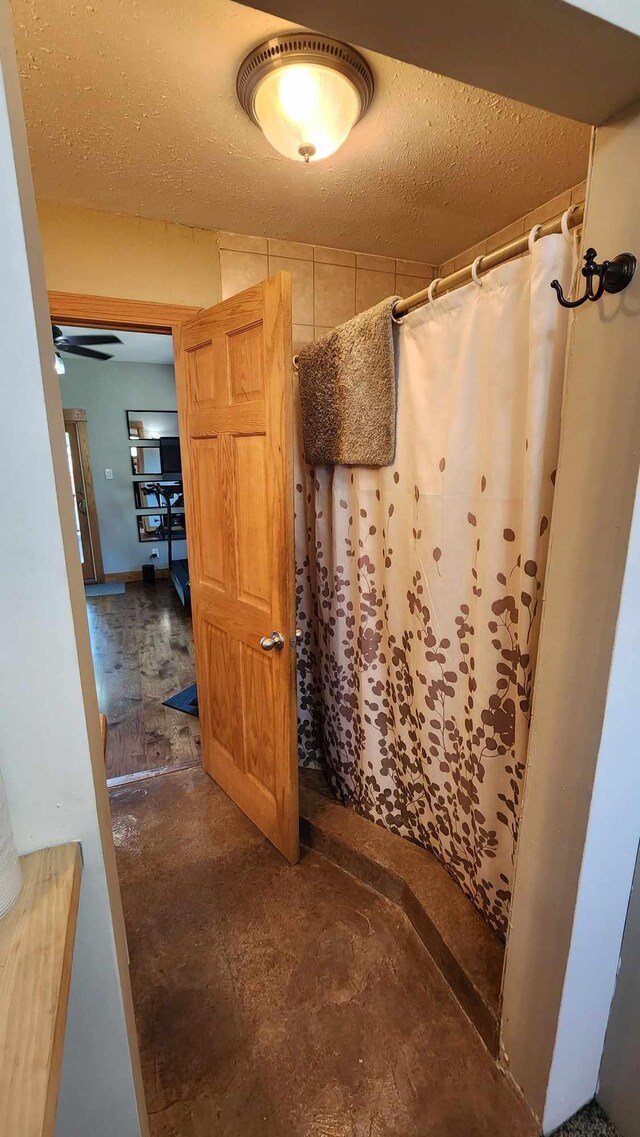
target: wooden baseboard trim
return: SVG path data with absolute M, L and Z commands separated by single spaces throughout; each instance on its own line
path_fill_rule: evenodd
M 104 582 L 142 582 L 142 569 L 127 572 L 113 573 L 104 573 Z M 157 579 L 167 579 L 169 576 L 169 568 L 156 568 L 155 575 Z

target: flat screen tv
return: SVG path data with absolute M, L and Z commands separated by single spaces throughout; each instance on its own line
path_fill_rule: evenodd
M 181 462 L 180 443 L 179 437 L 175 436 L 165 436 L 159 438 L 161 474 L 178 474 L 182 472 Z

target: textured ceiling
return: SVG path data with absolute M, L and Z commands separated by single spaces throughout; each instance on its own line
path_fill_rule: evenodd
M 294 25 L 228 0 L 13 0 L 16 40 L 37 196 L 43 199 L 203 227 L 277 237 L 439 263 L 585 177 L 590 128 L 367 51 L 376 79 L 376 96 L 369 111 L 337 155 L 313 166 L 293 163 L 275 153 L 235 102 L 235 70 L 246 52 L 263 38 Z

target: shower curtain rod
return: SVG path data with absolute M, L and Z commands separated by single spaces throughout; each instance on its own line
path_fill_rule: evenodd
M 433 299 L 443 292 L 456 288 L 471 281 L 473 264 L 469 264 L 440 280 L 431 290 L 431 298 L 428 287 L 395 303 L 393 311 L 394 318 L 398 319 Z M 476 266 L 479 272 L 486 271 L 510 260 L 527 251 L 529 244 L 529 233 L 500 247 L 478 259 Z M 561 232 L 562 215 L 542 225 L 537 238 Z M 572 229 L 581 225 L 584 217 L 584 205 L 580 204 L 573 209 L 567 220 L 568 227 Z

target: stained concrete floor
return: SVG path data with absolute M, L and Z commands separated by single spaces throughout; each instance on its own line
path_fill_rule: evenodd
M 131 971 L 152 1137 L 405 1137 L 532 1137 L 538 1130 L 499 1072 L 403 913 L 392 904 L 316 853 L 307 851 L 298 866 L 291 868 L 200 769 L 175 773 L 111 790 L 113 822 L 131 958 Z

